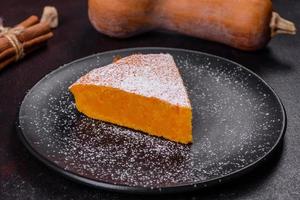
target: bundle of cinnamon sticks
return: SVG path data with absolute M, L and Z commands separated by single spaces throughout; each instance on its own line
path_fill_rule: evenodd
M 0 32 L 0 70 L 6 66 L 18 60 L 25 55 L 37 49 L 46 43 L 53 35 L 51 28 L 57 26 L 57 13 L 55 9 L 56 15 L 55 16 L 47 11 L 47 7 L 45 7 L 41 22 L 37 16 L 31 16 L 26 19 L 12 28 L 7 28 L 3 29 L 3 24 L 1 28 L 6 31 Z M 13 34 L 14 38 L 17 39 L 17 43 L 20 47 L 16 47 L 16 44 L 7 36 Z M 22 51 L 20 56 L 18 51 L 21 47 L 21 49 Z M 50 10 L 54 8 L 52 6 Z

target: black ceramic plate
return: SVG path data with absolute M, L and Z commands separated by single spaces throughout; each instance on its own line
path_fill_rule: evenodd
M 259 77 L 247 69 L 229 60 L 198 52 L 185 50 L 164 48 L 137 48 L 113 51 L 94 55 L 70 63 L 52 72 L 36 84 L 28 93 L 22 103 L 19 115 L 20 135 L 27 148 L 39 159 L 52 168 L 70 178 L 96 187 L 119 191 L 152 193 L 159 192 L 174 192 L 191 190 L 212 185 L 227 180 L 252 168 L 269 155 L 278 144 L 284 133 L 286 120 L 284 109 L 278 97 L 270 87 Z M 193 110 L 193 145 L 184 145 L 165 140 L 112 124 L 87 118 L 76 110 L 73 97 L 68 90 L 68 86 L 91 69 L 109 64 L 115 56 L 127 56 L 136 53 L 170 53 L 174 58 L 181 73 L 191 101 Z

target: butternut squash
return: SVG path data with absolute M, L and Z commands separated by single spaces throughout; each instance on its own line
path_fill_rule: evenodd
M 296 29 L 293 23 L 282 18 L 272 10 L 272 0 L 176 0 L 88 0 L 88 8 L 89 18 L 93 26 L 100 32 L 112 37 L 123 38 L 129 37 L 143 32 L 155 29 L 165 29 L 188 35 L 222 43 L 239 49 L 251 51 L 260 49 L 267 45 L 270 39 L 278 34 L 296 34 Z

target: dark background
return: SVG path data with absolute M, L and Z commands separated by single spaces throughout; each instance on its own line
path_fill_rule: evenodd
M 27 91 L 40 79 L 48 73 L 60 66 L 73 60 L 95 53 L 110 50 L 133 47 L 141 47 L 150 46 L 183 48 L 207 52 L 233 60 L 251 69 L 265 79 L 275 90 L 282 100 L 287 112 L 288 124 L 285 139 L 282 147 L 277 150 L 272 158 L 252 172 L 245 175 L 231 182 L 212 188 L 193 193 L 163 196 L 164 199 L 274 199 L 300 199 L 300 104 L 300 33 L 295 36 L 278 36 L 263 50 L 251 53 L 239 51 L 226 46 L 194 38 L 167 33 L 155 32 L 148 33 L 129 39 L 123 40 L 113 39 L 97 33 L 89 23 L 87 16 L 87 0 L 55 0 L 49 1 L 39 0 L 12 0 L 6 1 L 2 0 L 0 4 L 0 14 L 5 20 L 6 25 L 13 25 L 33 14 L 41 15 L 42 10 L 44 5 L 55 5 L 60 13 L 60 25 L 55 31 L 55 37 L 49 41 L 48 46 L 28 56 L 20 62 L 12 65 L 0 72 L 0 199 L 123 199 L 141 199 L 141 196 L 113 193 L 95 189 L 79 184 L 70 181 L 49 169 L 30 154 L 21 143 L 17 136 L 15 127 L 19 106 Z M 300 23 L 300 0 L 273 0 L 275 10 L 279 12 L 282 16 L 295 22 L 298 28 Z M 147 196 L 147 199 L 157 199 L 159 196 Z

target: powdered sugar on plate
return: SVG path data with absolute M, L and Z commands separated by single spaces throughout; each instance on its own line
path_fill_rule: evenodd
M 36 85 L 27 95 L 20 110 L 20 125 L 25 139 L 31 148 L 45 159 L 60 169 L 84 178 L 98 182 L 131 187 L 151 188 L 161 190 L 166 188 L 187 185 L 194 187 L 201 185 L 205 187 L 210 180 L 215 179 L 221 181 L 223 177 L 236 172 L 252 164 L 266 155 L 276 144 L 282 133 L 284 125 L 284 117 L 281 105 L 273 92 L 259 79 L 248 71 L 239 66 L 221 59 L 203 54 L 187 52 L 178 50 L 155 49 L 153 50 L 132 50 L 96 55 L 68 65 L 49 75 Z M 91 119 L 81 114 L 76 110 L 73 97 L 67 88 L 80 77 L 96 67 L 109 64 L 115 55 L 125 56 L 138 53 L 160 53 L 167 52 L 173 56 L 183 78 L 193 109 L 193 145 L 187 145 L 179 144 L 119 126 Z

